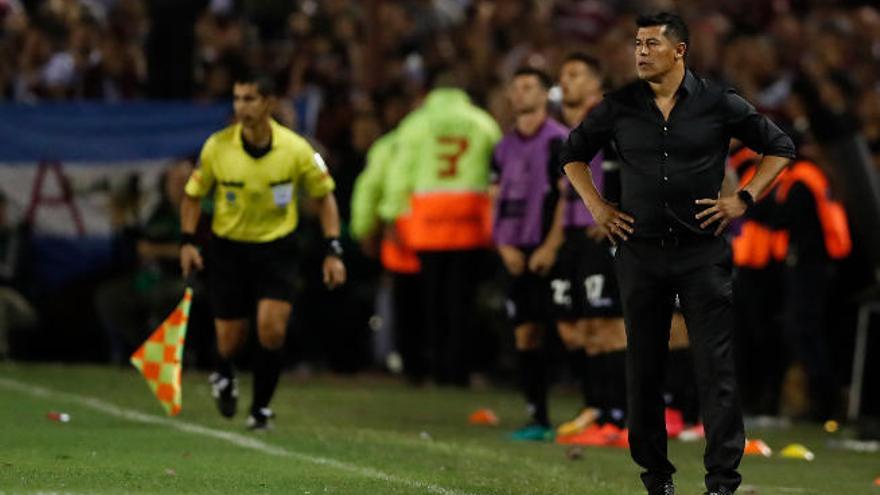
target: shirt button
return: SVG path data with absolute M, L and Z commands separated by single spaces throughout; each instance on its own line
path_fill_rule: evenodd
M 663 154 L 664 158 L 668 158 L 668 152 L 664 152 Z
M 664 126 L 663 129 L 664 132 L 667 132 L 668 130 L 668 126 Z
M 668 176 L 664 176 L 663 179 L 664 181 L 668 181 Z
M 669 233 L 672 233 L 673 231 L 672 227 L 670 227 L 667 229 Z

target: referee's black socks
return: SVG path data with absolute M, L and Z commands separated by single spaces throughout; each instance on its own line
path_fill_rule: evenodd
M 265 349 L 260 345 L 254 365 L 254 377 L 253 400 L 251 408 L 251 414 L 259 412 L 263 408 L 268 407 L 277 386 L 282 368 L 283 362 L 283 349 L 273 350 Z
M 539 424 L 543 426 L 549 426 L 547 399 L 548 387 L 547 383 L 545 354 L 543 349 L 518 351 L 521 384 L 533 423 Z
M 225 358 L 221 356 L 218 356 L 216 370 L 218 374 L 225 378 L 232 379 L 234 376 L 234 370 L 232 362 L 232 358 Z

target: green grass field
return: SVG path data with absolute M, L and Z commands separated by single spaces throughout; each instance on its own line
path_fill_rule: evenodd
M 167 418 L 135 369 L 0 363 L 0 493 L 279 493 L 302 494 L 641 494 L 637 469 L 624 450 L 588 448 L 580 460 L 568 460 L 562 447 L 550 444 L 525 444 L 508 441 L 504 434 L 524 419 L 519 397 L 510 390 L 468 391 L 429 388 L 414 389 L 387 379 L 326 377 L 303 381 L 286 375 L 272 405 L 279 417 L 274 430 L 256 435 L 243 429 L 244 414 L 229 422 L 216 414 L 203 373 L 184 373 L 184 411 L 176 418 Z M 746 458 L 741 466 L 746 482 L 739 493 L 778 494 L 878 494 L 872 480 L 880 475 L 880 455 L 827 450 L 825 443 L 832 436 L 808 425 L 785 430 L 750 432 L 777 450 L 794 440 L 805 444 L 817 454 L 813 462 L 777 458 Z M 678 494 L 702 494 L 702 444 L 671 443 L 669 450 L 677 468 Z M 492 407 L 503 420 L 500 427 L 476 427 L 465 424 L 468 413 L 479 407 Z M 577 410 L 576 397 L 556 394 L 551 401 L 552 413 L 558 421 Z M 63 411 L 72 415 L 69 424 L 47 420 L 47 411 Z M 250 394 L 248 375 L 242 376 L 244 407 Z

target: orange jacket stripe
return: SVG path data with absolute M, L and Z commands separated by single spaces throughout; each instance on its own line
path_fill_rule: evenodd
M 742 226 L 740 233 L 732 242 L 734 265 L 748 268 L 759 269 L 765 267 L 769 263 L 773 249 L 774 237 L 775 232 L 761 223 L 753 220 L 747 220 Z
M 425 193 L 414 195 L 411 200 L 410 226 L 407 233 L 406 243 L 417 251 L 436 251 L 473 249 L 487 247 L 491 244 L 491 207 L 488 195 L 483 192 L 471 192 L 451 191 Z
M 851 254 L 852 244 L 846 213 L 841 203 L 830 199 L 830 189 L 827 177 L 816 164 L 803 160 L 795 163 L 791 168 L 777 190 L 776 195 L 777 202 L 784 203 L 792 186 L 797 182 L 805 184 L 813 194 L 815 201 L 818 215 L 823 232 L 826 250 L 829 256 L 833 259 L 843 258 Z M 780 239 L 774 249 L 776 256 L 780 259 L 787 255 L 788 241 L 787 235 Z
M 411 274 L 419 273 L 421 270 L 420 262 L 414 250 L 404 244 L 401 239 L 410 239 L 409 229 L 411 224 L 409 216 L 401 216 L 395 222 L 395 229 L 400 239 L 395 239 L 394 236 L 386 235 L 382 240 L 380 250 L 380 259 L 384 268 L 394 273 Z

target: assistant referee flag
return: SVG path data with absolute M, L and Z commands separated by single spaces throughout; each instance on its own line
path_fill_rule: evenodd
M 192 289 L 187 286 L 183 298 L 174 311 L 132 355 L 130 361 L 143 375 L 151 389 L 165 409 L 167 414 L 173 416 L 180 412 L 182 405 L 181 374 L 182 368 L 182 357 L 192 297 Z

